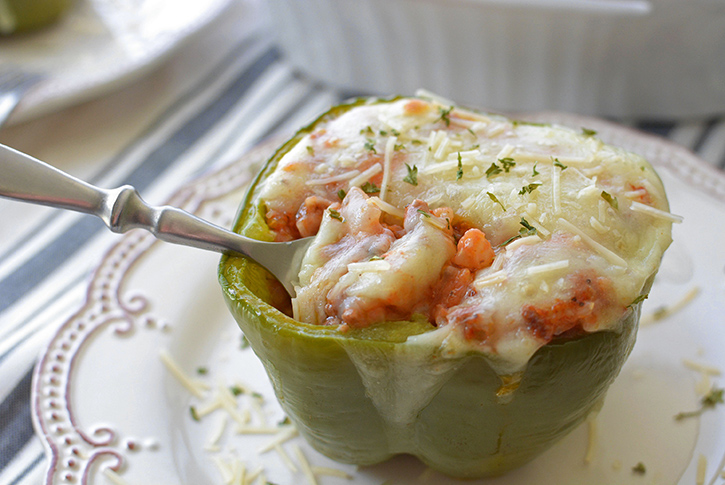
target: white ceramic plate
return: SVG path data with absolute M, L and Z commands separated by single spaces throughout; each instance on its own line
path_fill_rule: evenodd
M 179 484 L 224 483 L 224 470 L 262 471 L 265 479 L 278 484 L 305 483 L 298 449 L 313 466 L 332 468 L 349 474 L 348 478 L 325 476 L 317 469 L 319 484 L 459 484 L 429 471 L 414 458 L 403 456 L 377 466 L 361 468 L 337 464 L 315 452 L 297 436 L 266 453 L 259 450 L 279 436 L 277 424 L 284 418 L 264 372 L 251 350 L 242 347 L 239 329 L 226 311 L 216 279 L 217 255 L 155 242 L 146 232 L 129 233 L 104 256 L 88 289 L 87 303 L 56 333 L 36 368 L 32 394 L 34 424 L 47 449 L 50 462 L 46 484 L 77 483 Z M 673 212 L 685 216 L 685 222 L 674 229 L 674 241 L 644 309 L 645 315 L 697 292 L 693 300 L 668 317 L 641 328 L 635 350 L 609 393 L 601 413 L 527 466 L 485 484 L 695 484 L 699 466 L 704 468 L 704 484 L 717 484 L 725 453 L 725 404 L 696 417 L 676 422 L 676 413 L 698 409 L 705 384 L 723 385 L 716 368 L 725 369 L 725 331 L 721 321 L 725 311 L 725 253 L 722 242 L 725 234 L 725 177 L 681 148 L 659 139 L 600 121 L 553 114 L 535 114 L 528 117 L 596 129 L 601 137 L 646 155 L 658 168 L 667 187 Z M 224 224 L 230 224 L 244 184 L 250 179 L 249 167 L 271 153 L 269 146 L 251 153 L 237 163 L 182 190 L 169 202 Z M 186 389 L 161 360 L 166 351 L 198 390 L 198 397 Z M 221 404 L 214 398 L 224 389 L 243 385 L 250 390 Z M 237 420 L 244 421 L 248 412 L 251 426 L 272 434 L 237 434 Z M 694 371 L 686 362 L 709 366 Z M 644 475 L 633 470 L 640 463 L 645 467 Z M 215 401 L 221 408 L 208 413 Z M 192 418 L 192 406 L 196 411 L 199 422 Z M 297 472 L 285 461 L 288 457 Z
M 13 64 L 26 70 L 44 74 L 49 77 L 27 94 L 13 115 L 14 122 L 53 111 L 96 96 L 134 78 L 163 59 L 192 34 L 196 32 L 214 18 L 229 4 L 229 0 L 135 0 L 129 1 L 107 0 L 77 0 L 73 8 L 58 24 L 36 32 L 0 40 L 0 65 Z

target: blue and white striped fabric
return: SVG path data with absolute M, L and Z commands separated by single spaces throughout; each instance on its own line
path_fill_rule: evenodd
M 265 139 L 278 134 L 288 134 L 332 105 L 355 94 L 330 89 L 298 76 L 286 65 L 266 29 L 255 29 L 201 77 L 200 81 L 167 105 L 166 109 L 139 135 L 115 154 L 90 182 L 107 187 L 132 184 L 144 194 L 160 200 L 174 191 L 180 182 L 222 166 Z M 0 485 L 28 485 L 41 483 L 44 476 L 44 454 L 40 439 L 34 436 L 30 414 L 30 393 L 32 368 L 42 348 L 56 329 L 82 302 L 88 277 L 95 263 L 116 236 L 107 231 L 100 221 L 82 215 L 54 213 L 19 234 L 7 235 L 13 242 L 0 253 Z M 725 169 L 725 121 L 724 117 L 682 122 L 636 122 L 620 120 L 642 130 L 658 134 L 691 149 L 712 165 Z

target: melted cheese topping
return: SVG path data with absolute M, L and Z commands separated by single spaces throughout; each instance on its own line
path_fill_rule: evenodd
M 294 302 L 295 318 L 310 323 L 362 327 L 382 321 L 407 320 L 421 314 L 440 329 L 446 327 L 462 347 L 474 347 L 520 368 L 540 346 L 563 334 L 616 329 L 657 268 L 670 239 L 671 224 L 682 219 L 669 213 L 663 186 L 650 165 L 639 156 L 605 144 L 593 135 L 555 126 L 522 123 L 495 116 L 482 115 L 425 98 L 406 98 L 388 102 L 360 104 L 331 119 L 324 118 L 285 155 L 257 193 L 277 240 L 298 236 L 297 226 L 309 231 L 310 207 L 330 206 L 314 220 L 321 224 L 300 272 L 300 289 Z M 476 228 L 486 236 L 461 248 L 465 231 Z M 464 263 L 475 253 L 487 263 Z M 316 204 L 305 203 L 315 196 Z

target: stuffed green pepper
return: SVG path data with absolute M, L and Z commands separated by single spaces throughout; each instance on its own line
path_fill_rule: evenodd
M 362 465 L 374 464 L 401 453 L 413 454 L 435 470 L 457 477 L 494 476 L 526 463 L 571 431 L 598 407 L 634 345 L 640 309 L 671 238 L 671 224 L 678 218 L 670 214 L 662 183 L 648 162 L 636 155 L 605 144 L 591 131 L 515 121 L 458 107 L 432 96 L 361 99 L 334 108 L 303 129 L 275 153 L 255 181 L 241 207 L 235 230 L 257 239 L 282 241 L 315 235 L 304 258 L 293 299 L 269 273 L 246 257 L 223 256 L 219 277 L 230 310 L 265 367 L 281 404 L 308 443 L 334 460 Z

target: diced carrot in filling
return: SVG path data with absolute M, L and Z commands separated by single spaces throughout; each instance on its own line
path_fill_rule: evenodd
M 424 101 L 416 99 L 412 99 L 404 105 L 404 111 L 407 115 L 411 115 L 422 114 L 430 109 L 430 104 Z
M 628 184 L 630 191 L 635 192 L 640 192 L 641 194 L 636 197 L 636 200 L 640 202 L 648 205 L 652 205 L 652 200 L 651 196 L 647 190 L 643 185 L 635 185 L 630 183 Z
M 590 277 L 579 274 L 576 278 L 576 287 L 572 296 L 569 300 L 556 299 L 552 304 L 545 306 L 523 305 L 521 314 L 529 329 L 536 337 L 548 342 L 554 337 L 576 328 L 595 324 L 599 315 L 606 306 L 612 292 L 611 282 L 607 279 L 602 277 Z
M 300 207 L 296 215 L 296 226 L 301 237 L 306 237 L 316 235 L 319 229 L 325 209 L 329 207 L 332 202 L 324 198 L 316 196 L 311 196 L 306 198 L 304 202 Z
M 294 218 L 290 214 L 272 209 L 267 211 L 265 216 L 268 227 L 275 233 L 275 242 L 282 242 L 294 240 L 299 238 L 299 232 L 297 229 Z
M 467 230 L 457 243 L 457 251 L 452 261 L 456 265 L 460 267 L 467 268 L 473 271 L 490 266 L 495 258 L 495 254 L 491 245 L 482 231 L 476 228 Z

